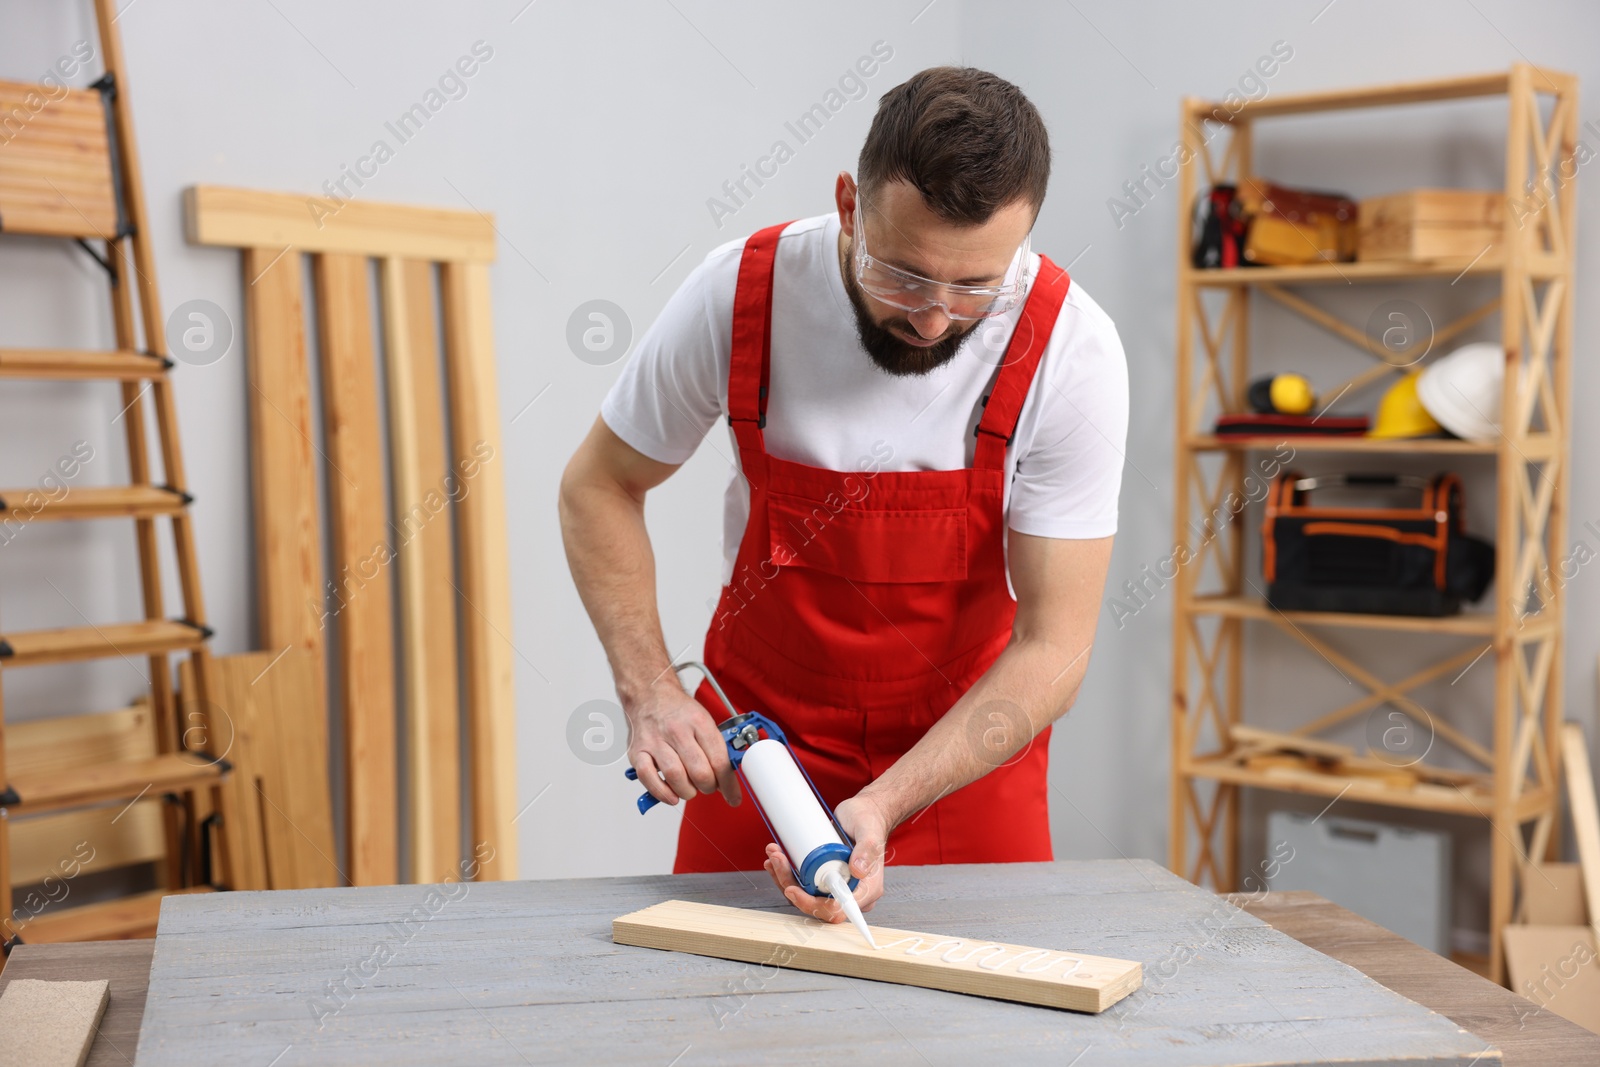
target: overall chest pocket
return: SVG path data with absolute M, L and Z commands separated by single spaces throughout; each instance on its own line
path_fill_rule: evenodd
M 835 511 L 829 502 L 771 493 L 767 505 L 771 559 L 777 566 L 811 568 L 854 581 L 878 583 L 922 583 L 961 580 L 967 578 L 967 509 L 867 509 L 846 504 Z

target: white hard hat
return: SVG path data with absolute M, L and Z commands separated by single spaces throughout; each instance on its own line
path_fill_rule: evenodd
M 1473 442 L 1486 443 L 1494 441 L 1500 434 L 1502 393 L 1505 368 L 1505 349 L 1497 343 L 1481 342 L 1465 345 L 1432 362 L 1422 371 L 1417 384 L 1417 395 L 1423 406 L 1435 420 L 1456 436 Z

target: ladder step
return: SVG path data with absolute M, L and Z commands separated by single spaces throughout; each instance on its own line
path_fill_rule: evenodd
M 99 380 L 140 380 L 161 377 L 170 364 L 162 358 L 134 351 L 118 350 L 101 351 L 60 349 L 0 349 L 0 378 L 14 378 L 60 380 L 94 379 Z
M 181 514 L 187 502 L 185 495 L 174 490 L 158 486 L 77 487 L 58 499 L 51 499 L 38 489 L 0 489 L 0 525 L 13 515 L 25 516 L 27 521 L 73 520 L 126 517 L 143 518 Z
M 96 238 L 115 237 L 119 225 L 118 200 L 111 162 L 112 156 L 103 98 L 93 89 L 58 89 L 27 83 L 0 81 L 0 114 L 8 117 L 0 138 L 0 232 L 61 237 Z
M 16 632 L 0 636 L 0 668 L 6 668 L 177 651 L 200 647 L 209 635 L 207 630 L 179 620 L 150 620 L 137 622 Z
M 80 807 L 116 800 L 134 801 L 139 798 L 205 786 L 220 781 L 229 769 L 226 761 L 212 760 L 198 753 L 176 752 L 145 758 L 109 762 L 44 773 L 13 773 L 8 783 L 15 800 L 7 806 L 13 815 L 21 816 Z
M 154 937 L 158 923 L 161 901 L 165 896 L 183 893 L 212 892 L 209 886 L 169 891 L 160 889 L 102 902 L 46 911 L 21 924 L 18 932 L 23 943 L 38 944 L 93 940 L 112 940 Z

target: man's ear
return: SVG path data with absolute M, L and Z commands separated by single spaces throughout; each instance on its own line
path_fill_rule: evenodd
M 853 238 L 854 218 L 855 208 L 859 190 L 854 180 L 848 172 L 841 171 L 836 180 L 836 205 L 843 234 L 848 238 Z

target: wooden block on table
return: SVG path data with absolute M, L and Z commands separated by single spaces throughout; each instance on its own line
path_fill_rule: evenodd
M 48 981 L 22 978 L 9 983 L 0 999 L 0 1067 L 80 1067 L 85 1061 L 110 997 L 107 979 L 91 981 Z
M 614 919 L 613 940 L 618 943 L 909 985 L 1098 1014 L 1139 988 L 1143 969 L 1138 962 L 976 939 L 972 940 L 877 927 L 872 929 L 880 949 L 873 950 L 851 925 L 822 923 L 799 915 L 672 900 Z
M 1600 1033 L 1600 962 L 1593 933 L 1587 926 L 1541 926 L 1509 924 L 1502 929 L 1512 990 L 1545 1008 L 1587 1029 Z

